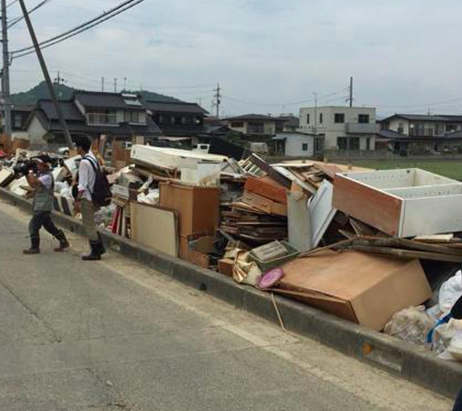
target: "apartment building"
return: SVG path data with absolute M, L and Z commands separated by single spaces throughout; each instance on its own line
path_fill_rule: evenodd
M 300 108 L 300 127 L 299 131 L 316 136 L 322 136 L 324 139 L 324 150 L 356 151 L 371 150 L 375 150 L 375 142 L 378 129 L 376 122 L 376 109 L 371 107 L 322 106 L 318 107 Z

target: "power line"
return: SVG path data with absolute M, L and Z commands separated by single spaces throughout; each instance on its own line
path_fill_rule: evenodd
M 127 0 L 114 8 L 82 24 L 59 35 L 42 42 L 38 44 L 42 49 L 47 48 L 60 43 L 66 40 L 84 32 L 128 10 L 141 3 L 146 0 Z M 17 58 L 23 57 L 34 53 L 34 47 L 27 47 L 12 52 L 13 56 Z
M 455 102 L 460 101 L 462 101 L 461 97 L 457 98 L 455 98 L 448 100 L 436 102 L 420 104 L 402 105 L 379 105 L 376 107 L 383 108 L 411 108 L 428 107 Z
M 231 100 L 245 104 L 251 105 L 271 107 L 275 107 L 295 105 L 314 102 L 314 98 L 309 99 L 300 101 L 283 103 L 262 103 L 250 102 L 235 98 L 230 96 L 224 95 L 223 97 L 229 100 Z M 318 101 L 322 101 L 330 97 L 344 92 L 350 88 L 348 87 L 342 89 L 335 92 L 331 93 L 318 97 Z
M 28 11 L 29 15 L 35 11 L 42 7 L 51 1 L 53 0 L 44 0 L 30 10 Z M 12 22 L 7 26 L 8 30 L 21 21 L 24 20 L 24 16 L 23 16 L 13 19 Z
M 19 1 L 20 0 L 13 0 L 5 6 L 7 7 L 5 8 L 8 8 Z

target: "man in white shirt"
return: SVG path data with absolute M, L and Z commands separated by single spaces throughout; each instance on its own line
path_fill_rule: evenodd
M 101 237 L 96 228 L 94 217 L 99 208 L 92 200 L 96 177 L 96 173 L 100 166 L 98 161 L 91 150 L 91 143 L 90 139 L 84 136 L 79 136 L 74 138 L 77 152 L 82 158 L 80 163 L 78 176 L 79 180 L 78 185 L 78 192 L 74 208 L 77 213 L 81 211 L 84 228 L 89 240 L 91 250 L 90 254 L 82 256 L 83 261 L 93 261 L 100 260 L 102 255 L 106 252 Z
M 26 177 L 28 184 L 34 189 L 33 216 L 29 225 L 29 231 L 31 242 L 31 247 L 22 252 L 27 255 L 40 254 L 40 229 L 43 227 L 60 242 L 60 246 L 54 249 L 59 252 L 66 250 L 70 246 L 63 231 L 58 229 L 53 222 L 51 216 L 53 208 L 54 194 L 54 180 L 49 165 L 51 161 L 50 157 L 45 154 L 34 159 L 38 169 L 37 176 L 31 169 L 28 173 Z

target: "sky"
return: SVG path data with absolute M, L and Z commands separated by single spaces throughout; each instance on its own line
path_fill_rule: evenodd
M 379 116 L 401 113 L 462 114 L 461 38 L 459 29 L 462 4 L 461 0 L 284 0 L 146 0 L 130 10 L 101 25 L 60 44 L 44 50 L 44 55 L 53 77 L 59 72 L 67 85 L 82 89 L 101 90 L 104 76 L 106 91 L 114 91 L 117 77 L 117 89 L 149 90 L 199 104 L 215 114 L 212 102 L 218 82 L 222 93 L 220 116 L 229 116 L 252 113 L 271 114 L 299 114 L 300 107 L 314 106 L 315 92 L 318 105 L 346 105 L 350 77 L 354 77 L 354 106 L 375 106 Z M 39 40 L 48 39 L 88 20 L 122 2 L 118 0 L 52 0 L 31 15 Z M 13 59 L 11 70 L 11 92 L 26 91 L 43 80 L 36 55 Z M 9 30 L 9 46 L 11 51 L 32 45 L 25 24 L 21 22 Z M 8 8 L 9 21 L 22 14 L 16 2 Z M 24 0 L 29 10 L 41 0 Z

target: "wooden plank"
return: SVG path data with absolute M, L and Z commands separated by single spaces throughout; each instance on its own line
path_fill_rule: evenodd
M 178 257 L 178 219 L 175 211 L 163 209 L 140 203 L 130 202 L 131 230 L 133 240 L 148 247 L 158 250 L 174 257 Z
M 389 247 L 396 247 L 407 248 L 411 250 L 430 252 L 431 253 L 444 254 L 456 256 L 462 256 L 461 250 L 455 249 L 451 249 L 446 247 L 433 244 L 428 244 L 416 242 L 410 240 L 398 238 L 377 238 L 363 237 L 359 237 L 355 240 L 355 244 L 368 246 Z
M 249 161 L 256 165 L 262 170 L 268 174 L 271 178 L 285 187 L 290 189 L 291 185 L 291 180 L 281 174 L 259 157 L 253 153 L 249 158 Z
M 281 184 L 277 183 L 270 178 L 266 177 L 261 178 L 249 177 L 246 182 L 245 187 L 245 191 L 247 191 L 286 205 L 287 203 L 287 196 L 286 198 L 287 189 L 283 186 Z
M 373 229 L 369 226 L 359 221 L 352 218 L 350 218 L 349 222 L 355 232 L 358 236 L 373 236 L 375 235 L 377 231 Z
M 269 214 L 275 214 L 283 216 L 287 216 L 287 206 L 285 205 L 271 200 L 254 193 L 246 191 L 245 190 L 242 199 L 242 201 L 256 208 Z
M 392 236 L 398 235 L 400 224 L 402 204 L 402 200 L 391 196 L 381 191 L 357 182 L 347 178 L 342 175 L 336 174 L 334 182 L 333 207 L 378 229 Z
M 421 251 L 414 251 L 405 249 L 401 249 L 386 247 L 369 246 L 361 245 L 350 245 L 345 248 L 349 249 L 362 252 L 383 255 L 387 255 L 407 259 L 424 259 L 428 260 L 449 262 L 458 263 L 462 263 L 462 256 L 452 256 L 450 255 L 433 253 Z

